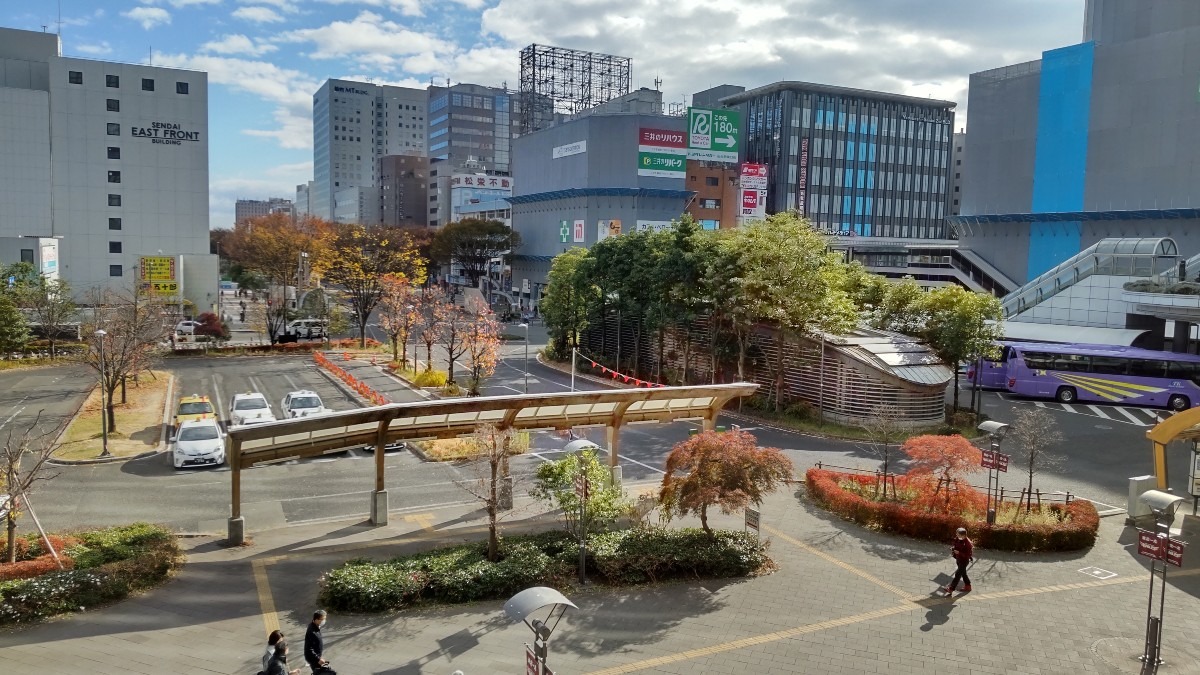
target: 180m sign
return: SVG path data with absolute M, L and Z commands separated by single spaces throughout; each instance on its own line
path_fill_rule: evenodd
M 737 110 L 723 109 L 688 108 L 688 158 L 722 162 L 737 162 L 739 158 L 740 115 Z

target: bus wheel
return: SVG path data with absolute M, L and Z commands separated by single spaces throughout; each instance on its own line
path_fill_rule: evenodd
M 1173 411 L 1177 412 L 1189 409 L 1191 407 L 1190 400 L 1185 396 L 1179 394 L 1170 396 L 1168 403 L 1168 408 Z
M 1057 390 L 1055 398 L 1058 402 L 1068 404 L 1075 402 L 1077 399 L 1077 391 L 1073 388 L 1064 386 Z

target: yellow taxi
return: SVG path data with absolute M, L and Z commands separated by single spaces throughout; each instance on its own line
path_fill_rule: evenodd
M 185 396 L 180 399 L 174 419 L 175 428 L 179 430 L 184 422 L 209 418 L 215 418 L 215 411 L 212 404 L 207 396 L 194 395 Z

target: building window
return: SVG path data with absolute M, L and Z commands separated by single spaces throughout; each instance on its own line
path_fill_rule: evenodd
M 121 159 L 121 151 L 119 147 L 109 146 L 107 149 L 107 159 Z
M 959 173 L 955 173 L 955 179 L 959 179 L 961 178 L 961 174 Z
M 155 91 L 155 81 L 150 78 L 142 78 L 142 82 L 141 86 L 143 91 Z
M 953 204 L 955 207 L 959 206 L 959 200 L 955 199 L 954 201 L 953 199 Z
M 108 205 L 111 207 L 118 207 L 122 206 L 122 196 L 118 194 L 108 194 Z
M 701 199 L 701 208 L 706 209 L 720 209 L 720 199 Z
M 189 84 L 186 82 L 176 82 L 176 93 L 185 95 L 189 93 Z
M 114 136 L 120 136 L 120 125 L 116 123 L 107 123 L 107 135 Z
M 122 218 L 118 217 L 110 217 L 108 220 L 108 230 L 122 230 Z
M 34 253 L 33 249 L 20 249 L 20 258 L 22 263 L 34 264 Z
M 111 88 L 119 88 L 119 76 L 115 75 L 106 75 L 106 87 Z
M 108 112 L 120 112 L 120 107 L 119 100 L 115 99 L 106 99 L 106 108 Z
M 121 183 L 121 171 L 108 171 L 108 183 Z
M 69 84 L 83 85 L 83 75 L 81 71 L 69 71 L 68 76 Z
M 116 241 L 109 241 L 109 254 L 120 254 L 122 251 L 122 242 Z
M 956 162 L 956 166 L 959 165 L 961 165 L 961 159 L 956 159 L 955 164 Z
M 123 277 L 123 266 L 120 264 L 113 264 L 109 266 L 109 273 L 110 277 Z
M 719 186 L 719 178 L 714 176 L 709 176 L 705 178 L 705 182 L 706 186 Z
M 958 186 L 956 185 L 954 189 L 954 190 L 957 194 L 960 190 L 960 186 Z

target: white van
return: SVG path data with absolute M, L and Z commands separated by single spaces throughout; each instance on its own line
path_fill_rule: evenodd
M 296 337 L 309 339 L 326 337 L 328 332 L 328 323 L 320 319 L 299 319 L 289 323 L 286 328 L 286 333 Z

